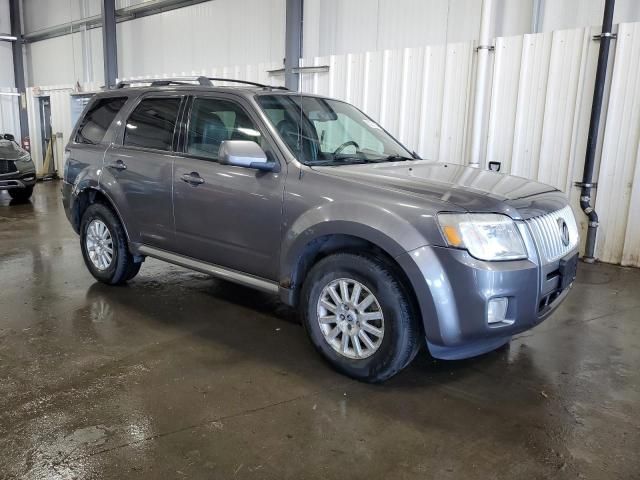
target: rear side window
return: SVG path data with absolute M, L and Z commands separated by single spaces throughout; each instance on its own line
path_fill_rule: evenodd
M 127 97 L 113 97 L 111 98 L 104 98 L 95 102 L 81 121 L 76 134 L 75 142 L 87 144 L 99 144 L 103 139 L 108 129 L 115 117 L 127 100 Z
M 181 98 L 153 98 L 143 99 L 129 117 L 126 124 L 124 139 L 124 145 L 168 151 L 172 150 L 173 137 Z

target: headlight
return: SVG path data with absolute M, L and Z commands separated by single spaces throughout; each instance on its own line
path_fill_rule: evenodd
M 526 248 L 517 227 L 512 219 L 506 215 L 494 214 L 454 214 L 444 213 L 438 215 L 438 220 L 445 238 L 449 246 L 468 250 L 471 255 L 482 260 L 513 260 L 527 258 Z

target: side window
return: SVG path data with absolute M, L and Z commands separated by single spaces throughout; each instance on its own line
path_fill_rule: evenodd
M 82 119 L 79 125 L 74 142 L 88 144 L 99 144 L 103 139 L 108 129 L 115 117 L 127 100 L 127 97 L 114 97 L 97 100 Z
M 127 119 L 123 144 L 127 146 L 141 147 L 168 151 L 172 150 L 173 137 L 181 98 L 161 98 L 153 97 L 142 100 Z
M 265 148 L 262 135 L 244 110 L 237 104 L 231 101 L 211 98 L 196 98 L 193 103 L 187 138 L 186 153 L 217 160 L 219 147 L 223 140 L 247 140 L 254 141 Z

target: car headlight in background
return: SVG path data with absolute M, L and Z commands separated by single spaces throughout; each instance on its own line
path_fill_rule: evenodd
M 515 223 L 511 218 L 505 215 L 477 213 L 462 214 L 442 213 L 437 216 L 444 237 L 449 246 L 468 250 L 472 256 L 481 260 L 493 261 L 498 260 L 514 260 L 527 258 L 526 247 Z

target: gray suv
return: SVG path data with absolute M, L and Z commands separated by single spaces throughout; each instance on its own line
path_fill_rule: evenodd
M 422 160 L 356 107 L 342 101 L 241 81 L 237 86 L 214 86 L 209 78 L 200 77 L 195 83 L 186 79 L 147 81 L 147 86 L 122 85 L 96 95 L 86 108 L 67 146 L 63 188 L 65 212 L 78 234 L 86 267 L 98 281 L 115 285 L 133 279 L 148 256 L 281 296 L 284 303 L 299 308 L 304 326 L 313 345 L 337 370 L 369 383 L 383 381 L 407 366 L 425 343 L 433 358 L 462 359 L 489 352 L 509 342 L 511 336 L 536 326 L 564 300 L 575 278 L 578 254 L 578 228 L 567 198 L 555 188 L 522 178 L 450 163 Z
M 15 140 L 14 136 L 10 134 L 0 134 L 0 191 L 6 190 L 15 201 L 22 202 L 29 200 L 32 194 L 36 181 L 36 169 L 29 153 L 20 146 Z

